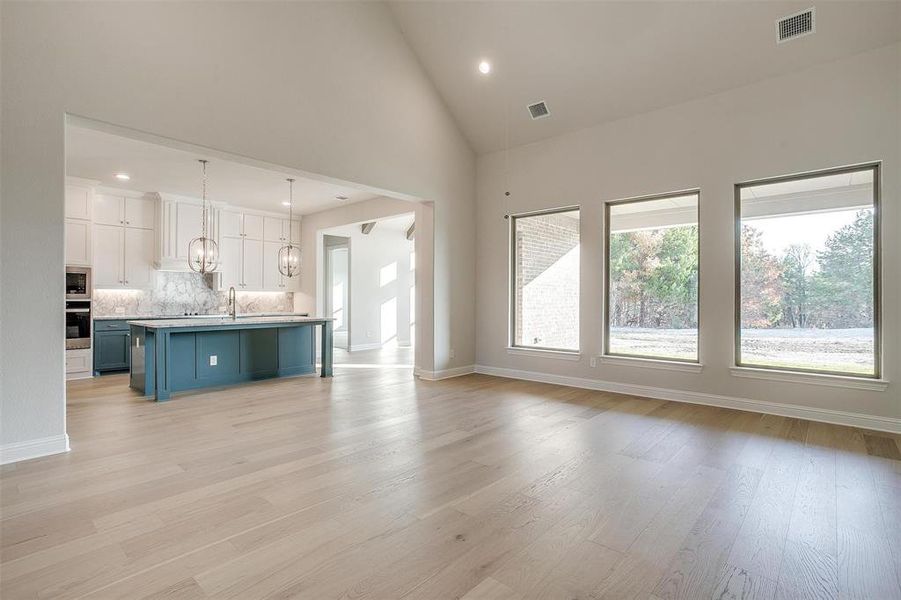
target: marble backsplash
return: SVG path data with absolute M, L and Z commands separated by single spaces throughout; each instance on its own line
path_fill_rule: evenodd
M 93 294 L 93 312 L 95 316 L 137 315 L 144 316 L 157 316 L 168 315 L 224 313 L 227 302 L 227 293 L 216 290 L 211 275 L 157 271 L 154 275 L 154 284 L 151 290 L 95 290 Z M 293 294 L 285 292 L 238 292 L 236 296 L 238 313 L 293 312 Z

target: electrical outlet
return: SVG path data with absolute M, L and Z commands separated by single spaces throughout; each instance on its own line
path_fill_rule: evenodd
M 210 367 L 211 366 L 217 366 L 218 360 L 218 356 L 216 355 L 210 355 L 209 360 Z
M 597 365 L 597 358 L 593 356 L 590 359 L 590 367 L 595 368 Z
M 455 349 L 451 348 L 449 351 L 449 358 L 453 359 L 454 357 L 455 359 Z
M 373 332 L 371 331 L 367 331 L 366 334 L 367 338 L 371 339 L 373 335 Z
M 115 308 L 115 313 L 118 314 L 124 314 L 125 312 L 125 307 L 121 307 L 121 306 Z

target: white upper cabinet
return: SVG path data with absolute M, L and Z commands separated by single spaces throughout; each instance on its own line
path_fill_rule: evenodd
M 266 290 L 283 291 L 284 287 L 284 278 L 281 274 L 278 268 L 278 255 L 279 251 L 282 246 L 281 242 L 275 241 L 265 241 L 263 251 L 263 288 Z
M 151 287 L 154 264 L 154 230 L 156 202 L 152 196 L 138 195 L 132 191 L 121 194 L 95 194 L 93 201 L 93 279 L 95 288 L 127 288 L 142 289 Z
M 124 231 L 124 255 L 123 262 L 124 270 L 123 274 L 125 287 L 132 288 L 149 288 L 152 282 L 153 268 L 154 244 L 153 230 L 149 229 L 133 228 L 126 227 Z
M 118 225 L 146 229 L 154 229 L 155 202 L 152 198 L 138 197 L 130 195 L 120 195 L 97 194 L 94 199 L 94 223 L 109 225 Z
M 242 213 L 224 209 L 219 211 L 219 230 L 220 236 L 233 237 L 242 237 L 243 230 L 242 223 Z
M 289 220 L 276 217 L 264 217 L 263 233 L 265 241 L 282 242 L 288 242 L 290 233 L 292 242 L 300 242 L 300 222 L 296 218 L 292 223 L 289 229 Z
M 95 288 L 121 288 L 125 286 L 124 267 L 124 239 L 125 231 L 124 227 L 117 225 L 94 224 L 93 231 L 93 284 Z
M 124 200 L 124 207 L 125 225 L 129 227 L 145 229 L 153 229 L 155 216 L 155 202 L 153 199 L 145 198 L 126 197 Z
M 93 191 L 91 187 L 87 186 L 67 184 L 65 190 L 65 217 L 68 219 L 74 219 L 90 221 L 92 217 Z
M 263 230 L 264 235 L 263 239 L 268 242 L 279 242 L 284 240 L 283 220 L 279 218 L 266 216 L 268 217 L 264 217 Z
M 243 274 L 242 289 L 252 291 L 258 291 L 263 289 L 263 242 L 259 240 L 253 240 L 245 237 L 243 251 Z
M 247 213 L 244 213 L 243 218 L 243 233 L 245 238 L 256 240 L 263 240 L 263 228 L 264 218 L 259 215 Z
M 93 206 L 94 218 L 95 223 L 103 225 L 125 225 L 124 206 L 124 197 L 102 194 L 97 194 L 94 198 Z
M 243 239 L 238 237 L 222 237 L 219 242 L 220 260 L 220 264 L 218 270 L 220 274 L 219 284 L 221 289 L 227 290 L 230 286 L 238 289 L 242 289 L 243 252 Z
M 91 266 L 92 262 L 92 227 L 91 222 L 78 219 L 67 219 L 65 221 L 65 255 L 66 265 L 71 266 Z
M 187 265 L 188 249 L 191 241 L 202 235 L 203 212 L 202 207 L 198 205 L 183 203 L 178 203 L 176 210 L 176 242 L 175 255 L 178 259 L 182 259 L 187 270 Z M 207 235 L 212 235 L 209 231 Z

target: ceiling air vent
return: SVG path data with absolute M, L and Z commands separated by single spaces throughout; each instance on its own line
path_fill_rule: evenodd
M 536 103 L 535 103 L 528 106 L 528 109 L 533 120 L 549 116 L 549 111 L 545 102 L 541 101 Z
M 810 8 L 804 11 L 776 20 L 777 38 L 777 42 L 780 43 L 815 33 L 815 8 Z

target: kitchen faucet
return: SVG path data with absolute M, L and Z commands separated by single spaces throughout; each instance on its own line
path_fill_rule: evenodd
M 228 314 L 232 319 L 236 319 L 236 294 L 235 287 L 231 286 L 228 292 Z

